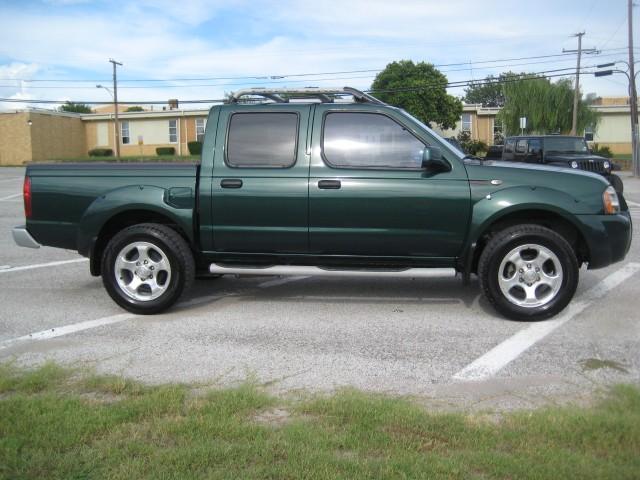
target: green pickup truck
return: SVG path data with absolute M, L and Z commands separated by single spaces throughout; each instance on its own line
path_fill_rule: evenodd
M 460 275 L 465 283 L 476 273 L 483 293 L 501 314 L 517 320 L 542 320 L 560 312 L 574 296 L 582 263 L 595 270 L 623 259 L 631 245 L 632 227 L 627 205 L 601 175 L 540 165 L 516 164 L 465 156 L 416 118 L 348 86 L 343 89 L 255 90 L 237 92 L 228 103 L 210 109 L 200 164 L 29 164 L 24 183 L 26 224 L 12 230 L 16 243 L 26 247 L 50 246 L 75 250 L 90 259 L 90 274 L 101 276 L 108 294 L 122 307 L 137 314 L 154 314 L 173 305 L 198 274 L 299 275 L 430 278 Z

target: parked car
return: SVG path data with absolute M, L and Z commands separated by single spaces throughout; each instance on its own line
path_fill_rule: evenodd
M 493 145 L 488 147 L 488 149 L 486 154 L 484 158 L 487 160 L 498 160 L 502 159 L 503 145 Z
M 623 183 L 620 177 L 612 172 L 618 168 L 610 159 L 592 154 L 584 138 L 575 136 L 552 135 L 544 136 L 516 136 L 506 138 L 503 151 L 502 159 L 506 161 L 512 161 L 545 164 L 597 173 L 605 177 L 618 193 L 623 193 Z
M 75 250 L 90 259 L 90 273 L 101 276 L 108 294 L 123 308 L 138 314 L 153 314 L 169 308 L 191 285 L 196 274 L 298 275 L 429 278 L 478 275 L 484 296 L 506 317 L 522 320 L 540 320 L 555 315 L 569 303 L 577 287 L 579 268 L 585 262 L 591 270 L 622 260 L 630 247 L 632 230 L 628 206 L 603 177 L 577 169 L 558 169 L 542 165 L 490 162 L 464 155 L 417 119 L 362 92 L 348 88 L 336 90 L 253 90 L 237 92 L 228 104 L 214 106 L 209 113 L 200 164 L 29 164 L 24 181 L 25 224 L 12 230 L 16 243 L 28 247 L 43 245 Z M 355 102 L 333 101 L 351 94 Z M 257 95 L 269 100 L 256 105 Z

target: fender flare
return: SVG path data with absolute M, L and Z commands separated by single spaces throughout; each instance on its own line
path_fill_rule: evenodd
M 169 189 L 148 185 L 131 185 L 112 190 L 101 195 L 92 202 L 83 215 L 78 225 L 78 234 L 77 238 L 78 252 L 83 255 L 90 256 L 96 241 L 105 224 L 115 216 L 128 211 L 146 211 L 166 217 L 179 226 L 192 244 L 194 240 L 193 221 L 194 202 L 181 208 L 174 207 L 167 203 L 169 199 Z

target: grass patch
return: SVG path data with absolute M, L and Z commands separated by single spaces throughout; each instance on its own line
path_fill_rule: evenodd
M 431 413 L 407 400 L 371 395 L 351 390 L 294 402 L 270 397 L 252 384 L 198 395 L 187 385 L 146 386 L 117 376 L 94 376 L 48 364 L 31 371 L 0 364 L 0 476 L 4 478 L 123 478 L 308 478 L 312 479 L 361 478 L 638 478 L 640 467 L 640 389 L 630 386 L 617 386 L 596 406 L 589 408 L 567 407 L 506 414 L 497 422 L 481 414 L 451 413 Z M 275 411 L 280 420 L 270 425 L 266 413 Z

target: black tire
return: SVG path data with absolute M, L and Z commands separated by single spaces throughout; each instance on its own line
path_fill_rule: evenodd
M 147 223 L 135 225 L 124 229 L 115 235 L 108 243 L 102 258 L 102 277 L 104 286 L 113 300 L 124 309 L 136 314 L 153 314 L 161 312 L 169 308 L 179 299 L 183 292 L 189 289 L 193 285 L 195 274 L 195 262 L 191 251 L 185 240 L 174 230 L 164 225 Z M 151 252 L 161 252 L 161 258 L 170 266 L 164 276 L 167 282 L 158 289 L 158 298 L 141 299 L 131 297 L 134 293 L 127 293 L 126 286 L 121 286 L 119 282 L 123 280 L 122 273 L 131 274 L 127 271 L 116 272 L 116 264 L 119 254 L 132 245 L 151 245 Z M 156 274 L 156 285 L 161 282 L 159 268 Z M 150 275 L 149 280 L 153 278 L 153 272 L 145 270 Z M 142 294 L 146 293 L 140 289 Z M 153 263 L 153 259 L 148 262 Z
M 481 254 L 478 265 L 478 274 L 483 294 L 499 313 L 510 319 L 522 321 L 539 321 L 552 317 L 564 309 L 574 296 L 579 278 L 579 268 L 575 253 L 566 239 L 552 230 L 535 224 L 524 224 L 504 229 L 492 236 Z M 535 280 L 536 273 L 525 270 L 534 264 L 534 270 L 541 261 L 544 269 L 551 268 L 558 261 L 562 271 L 556 272 L 555 291 L 540 282 L 540 273 Z M 547 293 L 541 300 L 548 302 L 541 305 L 524 306 L 513 302 L 526 301 L 522 299 L 513 299 L 516 294 L 526 297 L 525 285 L 533 291 Z M 503 291 L 500 285 L 499 275 L 506 279 L 514 271 L 516 276 L 511 275 L 511 281 L 524 283 L 515 283 L 508 292 L 509 298 Z M 518 250 L 520 246 L 523 252 L 517 252 L 520 261 L 524 262 L 524 273 L 508 260 L 509 255 Z M 555 257 L 550 264 L 542 261 L 545 257 L 539 256 L 541 250 L 551 252 Z M 529 252 L 536 255 L 533 260 L 523 260 L 522 254 Z M 525 248 L 528 244 L 540 247 L 536 253 L 536 248 Z M 500 271 L 502 263 L 506 262 L 502 272 Z M 553 275 L 554 271 L 548 272 Z M 531 284 L 527 283 L 531 279 Z
M 622 194 L 624 190 L 624 187 L 622 179 L 617 175 L 612 173 L 609 177 L 609 181 L 610 183 L 614 188 L 617 193 Z

